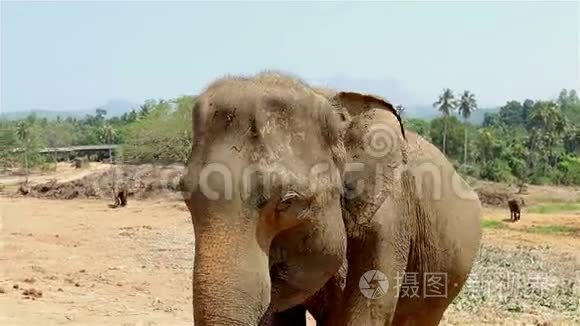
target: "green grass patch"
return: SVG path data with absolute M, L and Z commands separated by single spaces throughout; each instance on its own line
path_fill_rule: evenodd
M 580 203 L 551 203 L 549 204 L 542 204 L 530 207 L 527 211 L 531 213 L 547 214 L 559 212 L 563 212 L 580 211 Z
M 506 226 L 502 221 L 494 220 L 483 220 L 481 223 L 483 228 L 497 229 L 501 229 L 506 227 Z
M 558 225 L 548 225 L 544 226 L 535 226 L 525 230 L 528 232 L 544 234 L 557 235 L 563 235 L 572 234 L 578 231 L 577 230 L 577 229 L 569 227 Z

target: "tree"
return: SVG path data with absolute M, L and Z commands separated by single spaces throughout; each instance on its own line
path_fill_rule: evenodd
M 107 122 L 100 130 L 100 135 L 99 137 L 102 143 L 107 144 L 112 144 L 117 135 L 117 131 L 109 124 Z M 109 149 L 109 160 L 111 164 L 112 162 L 112 152 L 110 148 Z
M 181 162 L 185 163 L 189 159 L 192 143 L 191 115 L 195 97 L 189 96 L 184 96 L 172 101 L 163 101 L 155 102 L 155 105 L 147 106 L 147 114 L 129 125 L 126 131 L 125 142 L 121 149 L 123 154 L 124 160 L 136 163 L 162 163 Z
M 140 105 L 139 108 L 138 116 L 141 118 L 146 117 L 157 105 L 157 101 L 150 99 L 151 100 L 146 100 L 144 104 Z
M 99 134 L 100 141 L 104 144 L 112 144 L 117 135 L 117 131 L 109 124 L 107 123 L 101 127 Z
M 558 97 L 557 103 L 563 108 L 568 106 L 577 105 L 580 101 L 577 94 L 576 90 L 572 89 L 568 91 L 567 89 L 562 89 Z
M 580 102 L 580 100 L 575 89 L 571 89 L 568 94 L 568 100 L 569 104 L 576 105 Z
M 466 89 L 461 96 L 459 103 L 458 110 L 464 120 L 464 155 L 463 164 L 467 164 L 467 153 L 468 135 L 468 131 L 467 124 L 468 126 L 468 121 L 472 113 L 477 107 L 476 99 L 474 94 L 467 90 Z
M 57 147 L 70 146 L 74 141 L 75 136 L 73 126 L 69 124 L 62 122 L 55 121 L 55 122 L 50 123 L 47 127 L 42 129 L 42 134 L 45 139 L 47 147 Z
M 530 99 L 527 99 L 523 101 L 522 112 L 523 126 L 527 128 L 528 127 L 529 119 L 529 118 L 534 106 L 534 101 Z
M 17 125 L 16 134 L 18 138 L 24 146 L 23 149 L 24 156 L 25 178 L 25 182 L 28 183 L 28 152 L 31 140 L 31 125 L 29 121 L 23 120 L 25 121 L 20 121 Z
M 97 108 L 95 111 L 97 119 L 101 121 L 105 119 L 103 118 L 107 115 L 107 111 L 105 109 L 101 108 Z
M 400 116 L 402 116 L 406 108 L 402 105 L 398 105 L 394 107 L 399 115 Z
M 484 113 L 484 119 L 483 117 L 482 127 L 486 128 L 493 127 L 498 127 L 501 125 L 500 118 L 498 113 L 491 113 L 488 112 Z
M 438 108 L 438 111 L 442 113 L 443 117 L 444 127 L 442 149 L 443 153 L 446 154 L 446 150 L 448 129 L 448 119 L 455 109 L 456 105 L 455 98 L 453 93 L 451 89 L 447 88 L 443 92 L 439 97 L 438 101 L 432 104 L 434 107 Z
M 517 101 L 510 101 L 500 108 L 499 115 L 500 123 L 505 126 L 512 127 L 522 125 L 524 122 L 524 107 Z
M 460 161 L 463 155 L 464 126 L 456 116 L 451 116 L 447 118 L 439 117 L 431 120 L 429 128 L 429 137 L 433 144 L 442 144 L 443 137 L 445 128 L 447 128 L 446 143 L 446 156 L 453 160 Z
M 409 118 L 411 119 L 405 119 L 404 124 L 405 122 L 405 128 L 413 131 L 422 136 L 427 137 L 429 132 L 429 127 L 430 123 L 428 121 L 421 119 L 413 118 Z
M 548 168 L 556 166 L 558 157 L 564 149 L 563 139 L 567 130 L 567 122 L 560 109 L 557 103 L 549 101 L 540 101 L 535 103 L 534 108 L 530 116 L 530 125 L 531 129 L 530 138 L 530 152 L 535 154 L 534 157 L 530 157 L 529 161 L 530 165 L 536 165 L 540 163 L 545 174 Z
M 568 93 L 567 89 L 562 89 L 559 94 L 558 99 L 558 104 L 561 106 L 566 106 L 568 99 Z

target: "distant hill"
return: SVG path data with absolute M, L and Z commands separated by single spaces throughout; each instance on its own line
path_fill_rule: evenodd
M 328 87 L 343 90 L 350 90 L 380 95 L 391 101 L 395 105 L 401 103 L 406 107 L 404 116 L 410 118 L 418 118 L 428 120 L 438 117 L 440 114 L 432 105 L 412 104 L 419 102 L 413 94 L 402 87 L 395 80 L 378 80 L 358 79 L 346 77 L 332 77 L 334 78 L 308 80 L 308 82 L 314 85 Z M 0 119 L 14 120 L 24 118 L 33 112 L 39 118 L 55 119 L 60 116 L 62 118 L 72 117 L 73 118 L 82 118 L 89 114 L 95 115 L 95 109 L 88 109 L 67 111 L 61 110 L 45 110 L 37 109 L 26 111 L 4 112 L 0 113 Z M 138 105 L 124 100 L 110 100 L 105 104 L 98 107 L 107 110 L 107 117 L 111 117 L 120 116 L 134 109 L 138 109 Z M 472 115 L 471 122 L 475 124 L 481 124 L 484 118 L 484 114 L 498 112 L 499 108 L 483 108 L 475 111 Z
M 120 116 L 132 110 L 133 109 L 138 109 L 139 105 L 128 101 L 122 100 L 109 100 L 105 105 L 101 107 L 107 111 L 107 116 L 110 117 Z
M 484 119 L 484 115 L 487 113 L 498 113 L 500 109 L 498 108 L 483 108 L 477 110 L 473 112 L 471 117 L 470 118 L 470 122 L 477 125 L 481 125 L 482 124 Z
M 85 115 L 80 113 L 82 111 L 60 111 L 38 110 L 31 110 L 27 111 L 4 112 L 0 113 L 0 119 L 11 120 L 15 120 L 22 119 L 26 117 L 31 114 L 35 115 L 39 118 L 46 118 L 50 120 L 55 119 L 59 116 L 63 118 L 69 117 L 73 117 L 78 118 Z
M 30 114 L 34 114 L 39 118 L 46 118 L 50 120 L 56 119 L 57 117 L 66 118 L 70 117 L 75 118 L 82 118 L 89 114 L 94 115 L 97 108 L 103 109 L 107 111 L 107 117 L 111 117 L 120 116 L 125 113 L 130 111 L 131 109 L 138 108 L 138 105 L 124 100 L 110 100 L 105 104 L 94 109 L 68 110 L 52 110 L 34 109 L 27 111 L 9 111 L 0 113 L 0 119 L 14 120 L 24 118 Z
M 307 80 L 312 85 L 326 87 L 338 90 L 347 90 L 380 95 L 393 104 L 402 104 L 406 106 L 416 105 L 421 103 L 412 92 L 401 85 L 396 80 L 388 79 L 376 80 L 356 78 L 341 76 L 337 76 L 337 77 L 314 79 Z

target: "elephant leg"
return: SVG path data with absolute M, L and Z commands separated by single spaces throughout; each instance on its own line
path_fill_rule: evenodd
M 420 305 L 420 309 L 415 308 L 416 312 L 407 314 L 399 313 L 399 308 L 391 325 L 398 326 L 435 326 L 439 324 L 446 309 L 451 302 L 447 299 L 442 298 L 439 300 L 430 300 Z
M 371 222 L 363 226 L 355 226 L 350 230 L 347 248 L 347 254 L 348 268 L 345 288 L 343 292 L 343 303 L 339 313 L 333 318 L 332 325 L 356 325 L 381 326 L 390 324 L 394 316 L 398 299 L 399 285 L 397 281 L 402 277 L 406 268 L 410 245 L 410 237 L 407 219 L 401 217 L 400 211 L 396 209 L 395 204 L 392 200 L 387 199 L 381 207 Z
M 322 289 L 321 289 L 313 296 L 306 301 L 306 308 L 314 318 L 317 326 L 334 326 L 333 321 L 333 317 L 341 314 L 344 285 L 346 277 L 346 260 L 339 271 L 339 272 L 328 281 Z
M 268 311 L 262 319 L 259 326 L 306 326 L 306 307 L 303 305 L 298 305 L 282 312 L 272 312 L 269 308 Z
M 398 326 L 409 326 L 438 325 L 441 321 L 443 315 L 446 310 L 453 301 L 459 294 L 467 279 L 468 275 L 451 275 L 445 272 L 448 276 L 446 278 L 446 289 L 437 294 L 442 294 L 438 297 L 426 296 L 426 292 L 421 293 L 419 297 L 412 297 L 402 295 L 399 301 L 392 324 Z M 425 288 L 425 284 L 420 284 L 420 288 Z

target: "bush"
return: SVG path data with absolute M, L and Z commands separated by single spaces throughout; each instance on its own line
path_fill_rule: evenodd
M 476 178 L 480 178 L 481 174 L 481 170 L 478 166 L 472 165 L 463 165 L 458 168 L 458 173 L 462 175 L 463 176 L 468 176 Z
M 511 170 L 508 164 L 504 160 L 496 159 L 489 162 L 484 163 L 481 168 L 480 176 L 485 179 L 498 182 L 513 182 L 517 179 L 511 174 Z
M 560 183 L 568 185 L 576 184 L 580 184 L 580 158 L 570 155 L 565 158 L 559 163 L 557 167 L 557 171 Z
M 130 125 L 126 131 L 126 143 L 122 146 L 119 157 L 125 162 L 132 163 L 186 163 L 190 154 L 192 143 L 191 110 L 193 106 L 194 98 L 190 97 L 183 97 L 171 102 L 160 102 L 152 105 L 151 111 L 144 117 Z
M 49 171 L 53 171 L 56 170 L 56 164 L 53 162 L 45 162 L 41 164 L 40 165 L 39 167 L 41 171 L 45 172 Z

